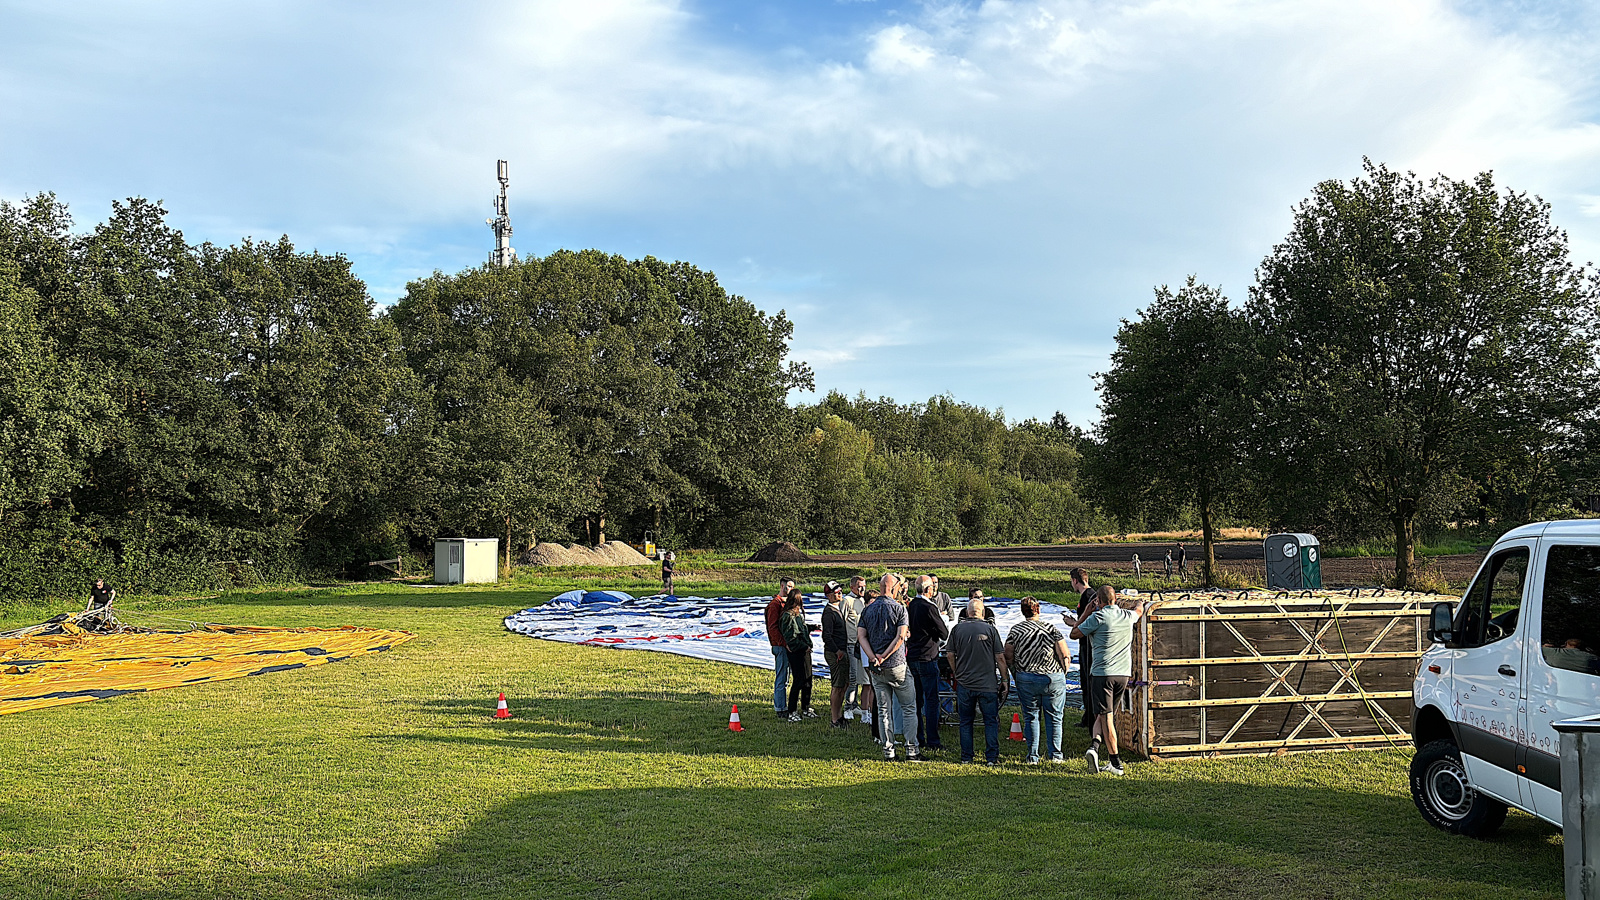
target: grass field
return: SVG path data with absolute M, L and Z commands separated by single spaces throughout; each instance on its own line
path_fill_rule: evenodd
M 1562 847 L 1556 829 L 1515 812 L 1491 843 L 1452 838 L 1423 824 L 1406 795 L 1405 751 L 1136 764 L 1125 779 L 1087 776 L 1078 766 L 1026 769 L 1008 741 L 1005 767 L 990 771 L 943 762 L 886 764 L 875 759 L 861 728 L 831 733 L 824 720 L 780 724 L 770 714 L 771 674 L 662 654 L 594 649 L 536 641 L 503 631 L 503 615 L 546 598 L 563 585 L 525 582 L 491 589 L 384 587 L 282 590 L 204 600 L 131 602 L 129 609 L 189 619 L 272 625 L 364 625 L 405 628 L 419 637 L 394 651 L 323 667 L 0 717 L 0 898 L 380 897 L 384 898 L 537 897 L 1184 897 L 1351 898 L 1559 897 Z M 730 702 L 740 703 L 748 731 L 732 735 L 725 727 Z M 504 690 L 516 718 L 493 721 L 493 697 Z M 7 625 L 39 620 L 45 609 L 8 613 Z M 1082 731 L 1068 728 L 1069 754 L 1083 752 Z M 722 583 L 706 589 L 738 593 L 763 587 Z

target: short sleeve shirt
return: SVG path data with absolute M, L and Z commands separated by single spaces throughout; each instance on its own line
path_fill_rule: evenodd
M 856 630 L 862 613 L 866 604 L 862 597 L 847 592 L 843 597 L 840 604 L 840 610 L 847 626 L 848 636 L 848 643 L 854 645 L 857 641 Z
M 1093 652 L 1093 661 L 1090 674 L 1096 676 L 1132 676 L 1132 648 L 1133 626 L 1137 616 L 1136 612 L 1118 607 L 1105 607 L 1088 616 L 1078 627 L 1079 631 L 1090 638 Z
M 874 653 L 880 653 L 894 642 L 902 627 L 909 627 L 909 618 L 906 608 L 893 599 L 880 598 L 866 607 L 859 620 L 859 626 L 866 631 L 869 645 Z M 905 645 L 903 642 L 881 665 L 885 668 L 893 668 L 906 665 Z
M 1006 639 L 1006 645 L 1011 649 L 1014 666 L 1017 670 L 1046 675 L 1063 672 L 1055 654 L 1058 643 L 1064 639 L 1054 626 L 1034 620 L 1025 620 L 1011 628 Z
M 959 622 L 951 633 L 946 650 L 954 654 L 955 662 L 953 669 L 958 684 L 968 690 L 983 693 L 997 693 L 999 689 L 996 658 L 1004 650 L 999 633 L 995 626 L 984 620 L 964 619 Z

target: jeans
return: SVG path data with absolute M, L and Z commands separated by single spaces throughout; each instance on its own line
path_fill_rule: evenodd
M 999 697 L 997 692 L 975 692 L 962 685 L 957 686 L 957 702 L 962 761 L 971 762 L 974 758 L 974 732 L 975 712 L 981 711 L 984 722 L 986 761 L 993 763 L 999 761 Z
M 774 709 L 781 712 L 786 709 L 785 703 L 786 699 L 785 695 L 789 672 L 787 647 L 783 646 L 775 646 L 771 647 L 775 660 Z
M 1040 759 L 1040 719 L 1042 711 L 1046 746 L 1049 757 L 1053 759 L 1062 757 L 1062 724 L 1065 699 L 1065 676 L 1061 673 L 1040 674 L 1023 671 L 1013 673 L 1017 685 L 1022 711 L 1022 720 L 1028 748 L 1027 759 L 1031 762 Z
M 906 665 L 891 668 L 873 667 L 868 670 L 880 711 L 888 711 L 890 697 L 899 701 L 903 718 L 904 735 L 908 755 L 917 754 L 919 746 L 917 740 L 918 729 L 917 704 L 914 681 L 910 676 Z M 893 728 L 887 726 L 879 738 L 885 750 L 893 751 Z
M 940 748 L 941 744 L 938 728 L 940 708 L 939 691 L 939 672 L 937 660 L 927 661 L 914 661 L 909 664 L 915 683 L 916 693 L 919 701 L 918 712 L 918 738 L 921 746 L 927 748 Z
M 790 650 L 787 654 L 789 668 L 793 676 L 793 683 L 789 690 L 787 708 L 791 713 L 800 712 L 810 707 L 813 676 L 811 656 L 812 652 L 809 647 L 798 651 Z

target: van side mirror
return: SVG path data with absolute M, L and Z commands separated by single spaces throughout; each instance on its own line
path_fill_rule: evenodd
M 1435 603 L 1431 610 L 1428 636 L 1430 641 L 1448 643 L 1453 639 L 1453 625 L 1454 609 L 1453 604 L 1446 602 Z

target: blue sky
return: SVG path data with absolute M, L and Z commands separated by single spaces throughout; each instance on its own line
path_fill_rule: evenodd
M 768 312 L 784 309 L 797 324 L 792 354 L 816 368 L 818 387 L 919 401 L 943 392 L 1023 418 L 1061 411 L 1082 425 L 1096 418 L 1093 372 L 1104 369 L 1118 322 L 1148 302 L 1153 287 L 1196 275 L 1242 301 L 1257 263 L 1286 232 L 1292 209 L 1319 180 L 1357 175 L 1363 155 L 1396 167 L 1463 178 L 1491 168 L 1502 184 L 1545 197 L 1580 261 L 1600 258 L 1600 3 L 1368 0 L 915 3 L 622 0 L 524 4 L 0 3 L 0 199 L 53 190 L 87 227 L 127 195 L 162 199 L 191 241 L 290 236 L 300 247 L 347 254 L 379 302 L 393 302 L 413 277 L 477 265 L 487 257 L 495 159 L 511 161 L 514 246 L 525 255 L 582 247 L 692 261 Z

